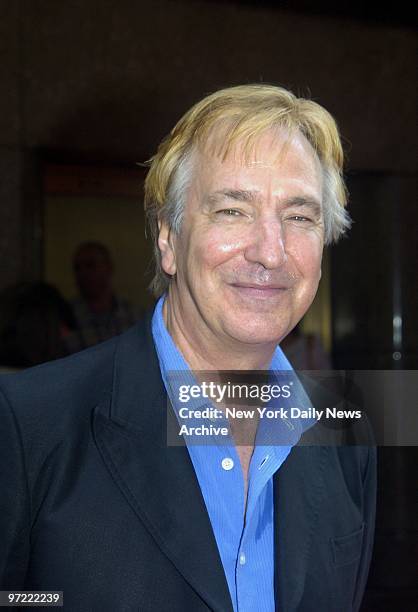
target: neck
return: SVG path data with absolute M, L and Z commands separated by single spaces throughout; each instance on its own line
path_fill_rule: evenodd
M 211 330 L 205 325 L 196 324 L 190 317 L 185 321 L 182 315 L 183 310 L 175 294 L 169 291 L 163 307 L 163 316 L 166 326 L 178 349 L 179 349 L 192 370 L 268 370 L 277 343 L 253 345 L 241 343 L 227 337 L 220 339 L 215 337 Z

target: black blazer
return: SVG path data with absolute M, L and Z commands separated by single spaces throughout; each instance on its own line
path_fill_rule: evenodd
M 205 504 L 186 448 L 166 446 L 166 422 L 167 400 L 158 365 L 148 318 L 121 336 L 69 358 L 1 378 L 0 389 L 0 589 L 64 590 L 64 608 L 70 612 L 85 611 L 197 612 L 211 610 L 225 612 L 233 610 L 229 592 Z M 276 609 L 282 612 L 346 612 L 359 609 L 369 567 L 374 528 L 376 456 L 373 447 L 296 446 L 275 476 L 275 577 Z

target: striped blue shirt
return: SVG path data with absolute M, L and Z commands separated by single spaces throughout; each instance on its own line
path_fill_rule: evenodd
M 228 437 L 221 445 L 217 443 L 202 445 L 186 444 L 202 492 L 217 544 L 235 612 L 273 612 L 275 608 L 274 587 L 274 569 L 273 476 L 287 458 L 293 444 L 297 442 L 301 433 L 295 425 L 290 424 L 291 433 L 289 445 L 278 445 L 266 430 L 262 443 L 255 445 L 248 473 L 248 489 L 247 508 L 245 512 L 244 481 L 240 461 L 232 438 Z M 178 401 L 173 400 L 169 378 L 172 371 L 190 373 L 190 368 L 168 332 L 162 314 L 164 295 L 157 303 L 152 322 L 152 331 L 164 383 L 174 409 L 178 414 Z M 292 370 L 291 366 L 278 346 L 271 362 L 270 370 Z

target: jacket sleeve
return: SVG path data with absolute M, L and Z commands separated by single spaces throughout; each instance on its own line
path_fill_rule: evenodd
M 21 434 L 16 418 L 8 401 L 0 388 L 0 590 L 7 590 L 23 588 L 29 556 L 30 507 L 22 439 Z
M 361 605 L 365 590 L 372 556 L 373 548 L 375 526 L 376 508 L 377 474 L 377 456 L 376 447 L 368 446 L 368 457 L 363 482 L 363 513 L 365 526 L 363 537 L 362 550 L 358 572 L 356 586 L 353 603 L 353 612 L 357 612 L 361 609 Z

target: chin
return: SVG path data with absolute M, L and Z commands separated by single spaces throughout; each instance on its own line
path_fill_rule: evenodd
M 278 325 L 277 316 L 272 320 L 265 317 L 261 320 L 257 320 L 257 316 L 250 318 L 245 318 L 239 321 L 230 322 L 225 322 L 224 328 L 227 333 L 238 342 L 245 344 L 278 344 L 288 332 L 288 325 Z

